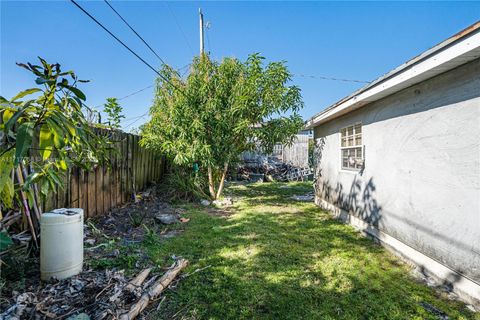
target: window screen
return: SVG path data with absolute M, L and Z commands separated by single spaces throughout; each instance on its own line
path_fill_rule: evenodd
M 364 164 L 363 148 L 362 139 L 362 127 L 361 122 L 353 125 L 340 129 L 341 143 L 341 165 L 342 169 L 354 170 L 358 170 L 362 168 Z

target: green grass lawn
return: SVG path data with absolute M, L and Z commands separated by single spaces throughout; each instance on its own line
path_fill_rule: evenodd
M 174 290 L 167 290 L 166 297 L 159 311 L 149 315 L 153 319 L 400 319 L 439 319 L 436 315 L 428 311 L 422 306 L 426 303 L 447 314 L 452 319 L 480 319 L 458 302 L 448 300 L 424 285 L 415 281 L 409 274 L 409 268 L 380 246 L 361 236 L 351 227 L 336 221 L 313 204 L 291 200 L 290 196 L 311 191 L 311 184 L 305 183 L 280 184 L 280 183 L 231 186 L 225 191 L 237 199 L 228 216 L 209 213 L 202 206 L 186 205 L 190 222 L 177 227 L 186 229 L 181 235 L 162 241 L 154 235 L 149 236 L 144 244 L 151 258 L 160 265 L 167 265 L 172 255 L 183 256 L 191 262 L 186 272 L 191 272 L 198 268 L 209 267 L 180 281 Z

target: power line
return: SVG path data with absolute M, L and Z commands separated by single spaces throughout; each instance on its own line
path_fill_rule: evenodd
M 131 120 L 133 120 L 146 116 L 148 113 L 148 111 L 143 114 L 142 115 L 133 117 L 127 118 L 120 122 L 124 123 L 127 122 Z
M 191 66 L 191 63 L 188 64 L 178 69 L 177 71 L 180 73 L 181 70 L 185 69 L 186 70 L 181 73 L 181 75 L 182 79 L 183 78 L 189 70 L 188 67 Z
M 294 76 L 317 79 L 325 80 L 338 81 L 346 82 L 365 83 L 370 83 L 370 81 L 359 80 L 349 79 L 340 78 L 321 76 L 310 75 L 298 74 L 294 74 Z
M 154 68 L 123 42 L 102 24 L 83 8 L 74 0 L 69 0 L 96 23 L 103 29 L 111 36 L 123 46 L 140 60 L 153 71 L 162 79 L 183 94 L 185 94 L 184 92 L 180 90 L 172 83 Z
M 145 45 L 149 48 L 163 64 L 167 64 L 165 62 L 156 52 L 139 34 L 123 17 L 119 14 L 107 0 L 104 0 L 104 1 L 117 15 L 131 30 Z
M 174 20 L 182 35 L 187 45 L 193 54 L 194 54 L 194 51 L 186 35 L 181 27 L 181 26 L 173 10 L 170 6 L 168 2 L 163 2 L 167 7 Z
M 127 95 L 120 98 L 117 98 L 118 101 L 123 100 L 137 94 L 142 92 L 146 90 L 155 86 L 154 84 L 153 84 L 133 92 Z M 182 67 L 177 69 L 177 70 L 179 73 L 181 69 L 182 70 L 191 65 L 190 62 Z M 92 107 L 89 107 L 95 109 L 100 107 L 104 105 L 102 104 Z M 187 70 L 188 72 L 188 69 Z M 185 72 L 184 73 L 185 75 Z
M 209 49 L 209 54 L 212 50 L 212 48 L 210 43 L 209 32 L 210 27 L 208 26 L 209 22 L 207 22 L 206 34 L 208 47 Z
M 117 99 L 117 100 L 121 100 L 125 99 L 142 92 L 150 88 L 154 87 L 154 85 L 150 85 L 146 87 L 136 91 L 123 97 Z
M 124 129 L 126 129 L 134 124 L 143 118 L 148 115 L 149 111 L 147 111 L 147 112 L 137 117 L 131 119 L 137 119 L 124 126 Z
M 125 99 L 142 92 L 146 90 L 155 86 L 156 85 L 150 85 L 148 86 L 133 92 L 123 97 L 119 98 L 117 98 L 118 101 L 121 100 Z M 104 105 L 105 104 L 101 104 L 90 108 L 96 109 Z

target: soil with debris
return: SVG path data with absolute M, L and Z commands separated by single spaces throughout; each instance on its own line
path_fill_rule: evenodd
M 125 255 L 132 257 L 135 262 L 127 273 L 136 274 L 145 268 L 154 266 L 153 262 L 136 244 L 143 241 L 149 231 L 163 238 L 169 238 L 182 234 L 182 227 L 169 228 L 164 222 L 184 224 L 189 220 L 181 216 L 186 213 L 184 209 L 173 207 L 164 200 L 154 188 L 136 196 L 136 201 L 115 209 L 108 215 L 87 220 L 84 227 L 84 271 L 78 275 L 64 280 L 48 283 L 40 281 L 38 252 L 19 251 L 11 260 L 4 261 L 7 265 L 2 266 L 2 278 L 0 278 L 0 319 L 114 319 L 127 310 L 134 301 L 138 299 L 141 289 L 121 295 L 122 299 L 111 302 L 110 297 L 127 284 L 130 279 L 124 272 L 115 267 L 101 265 L 98 261 L 109 261 Z M 15 270 L 17 264 L 21 264 L 22 272 Z M 156 278 L 162 271 L 154 268 Z
M 157 233 L 161 233 L 165 229 L 165 225 L 177 222 L 181 222 L 181 215 L 186 214 L 185 209 L 181 208 L 175 208 L 168 204 L 154 189 L 138 194 L 136 202 L 112 210 L 110 214 L 94 219 L 96 228 L 101 229 L 103 235 L 112 238 L 120 238 L 127 243 L 137 243 L 143 240 L 148 229 Z M 87 244 L 89 236 L 94 234 L 87 229 L 86 232 Z M 162 223 L 162 220 L 169 220 L 169 223 Z

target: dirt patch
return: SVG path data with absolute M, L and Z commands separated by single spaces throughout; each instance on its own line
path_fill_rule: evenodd
M 167 203 L 157 190 L 153 189 L 138 195 L 136 201 L 112 210 L 108 215 L 87 219 L 84 228 L 84 271 L 78 275 L 65 280 L 48 283 L 40 281 L 38 252 L 28 248 L 11 252 L 10 258 L 4 259 L 0 281 L 0 319 L 64 319 L 83 313 L 93 319 L 113 319 L 126 310 L 137 299 L 140 292 L 130 292 L 122 296 L 122 299 L 113 302 L 109 300 L 113 294 L 128 283 L 133 276 L 146 268 L 153 268 L 151 277 L 158 277 L 163 271 L 148 255 L 140 244 L 150 235 L 154 235 L 161 239 L 167 239 L 180 235 L 188 219 L 184 218 L 185 209 L 175 207 Z M 167 226 L 154 217 L 159 215 L 170 215 L 178 217 L 178 223 Z
M 160 233 L 165 227 L 163 224 L 159 223 L 155 217 L 159 215 L 173 215 L 180 216 L 186 213 L 184 209 L 180 208 L 175 208 L 166 202 L 154 189 L 143 193 L 137 197 L 137 201 L 115 209 L 107 215 L 98 218 L 92 219 L 96 228 L 100 229 L 104 236 L 111 238 L 121 238 L 125 241 L 135 243 L 143 240 L 148 230 Z M 95 230 L 85 230 L 88 235 L 95 236 Z

